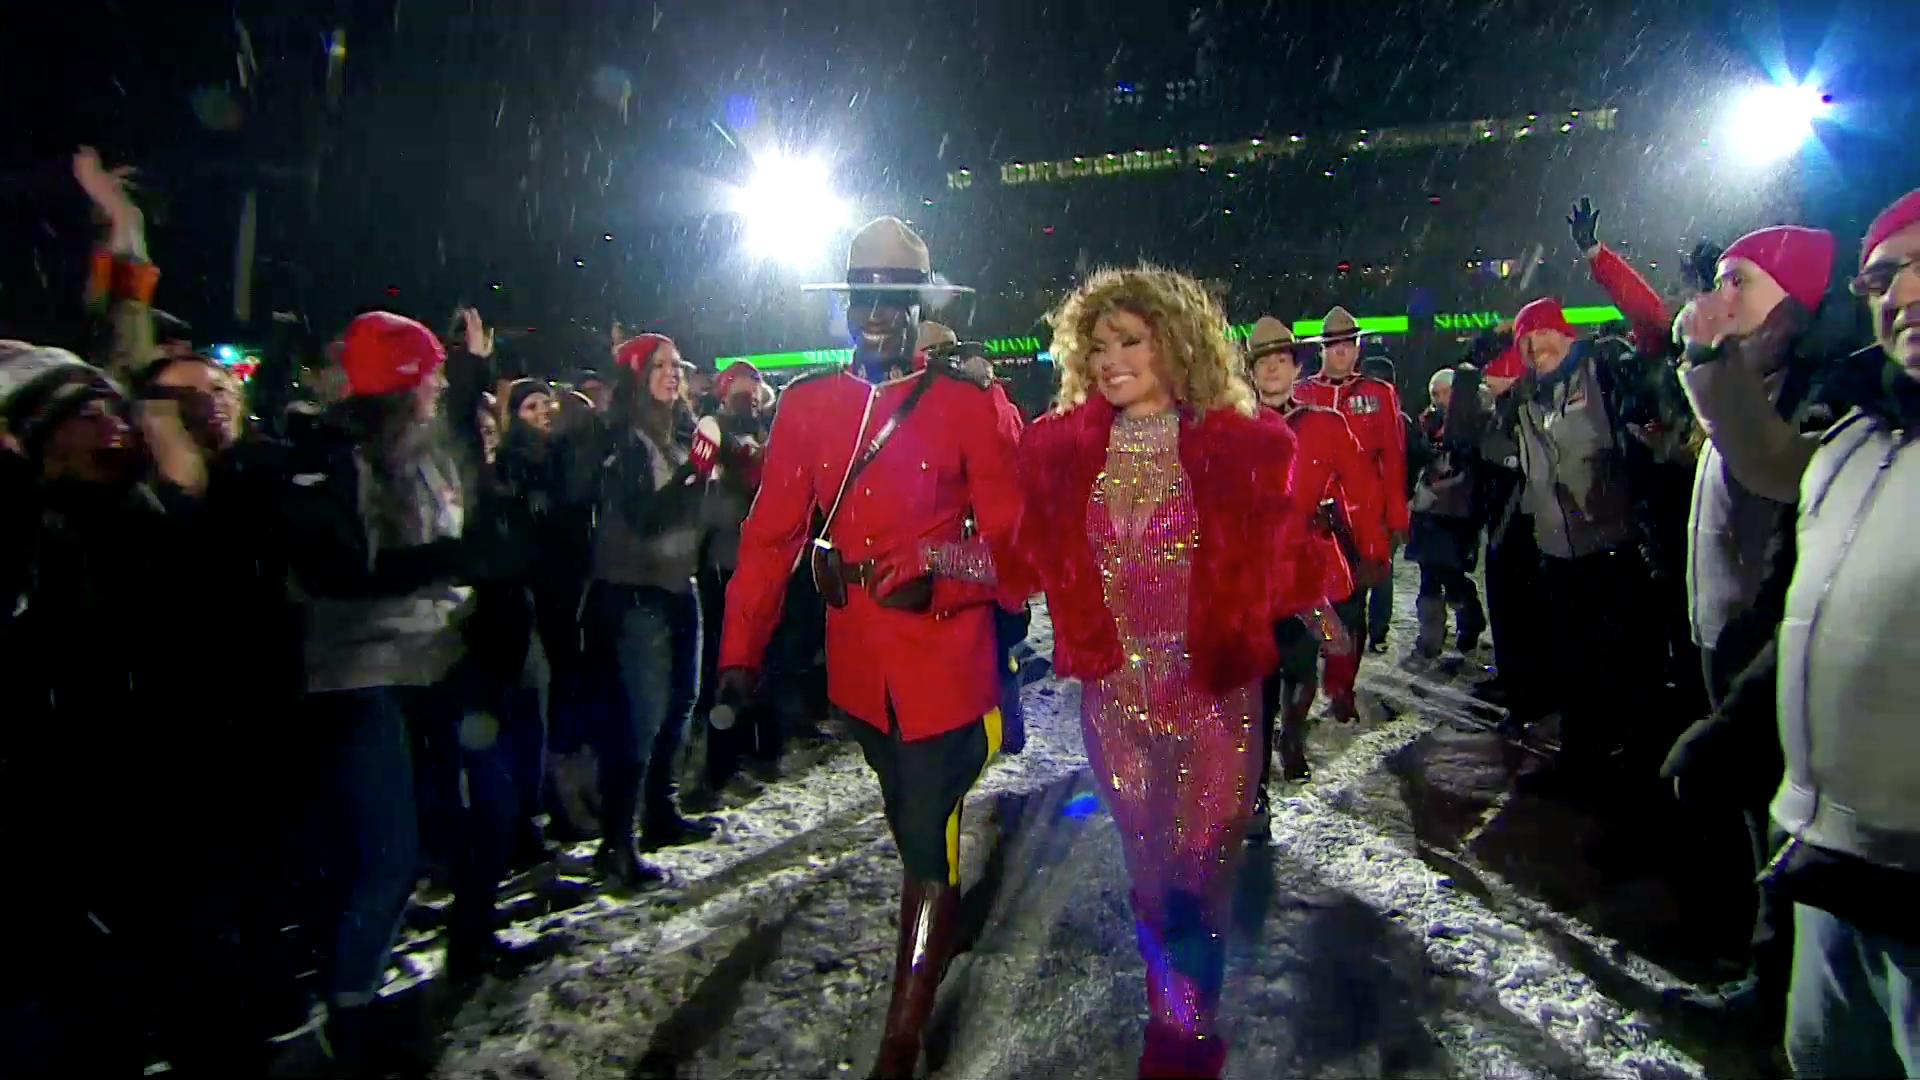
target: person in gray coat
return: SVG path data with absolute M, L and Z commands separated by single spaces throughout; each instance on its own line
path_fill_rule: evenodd
M 1794 904 L 1794 939 L 1785 1047 L 1797 1077 L 1920 1076 L 1920 1013 L 1913 1004 L 1920 968 L 1920 936 L 1912 915 L 1920 906 L 1920 757 L 1912 710 L 1920 695 L 1920 664 L 1909 628 L 1920 592 L 1920 563 L 1913 550 L 1914 507 L 1920 504 L 1920 459 L 1908 451 L 1920 424 L 1920 190 L 1883 211 L 1869 230 L 1852 292 L 1866 299 L 1885 364 L 1880 394 L 1817 437 L 1806 438 L 1766 410 L 1750 408 L 1755 380 L 1724 372 L 1711 431 L 1736 476 L 1770 498 L 1797 493 L 1796 558 L 1778 638 L 1733 691 L 1772 669 L 1785 774 L 1769 810 L 1787 838 L 1766 871 L 1775 894 Z
M 1828 232 L 1794 226 L 1775 226 L 1744 235 L 1721 255 L 1712 289 L 1688 304 L 1676 320 L 1676 336 L 1685 349 L 1681 378 L 1709 435 L 1699 453 L 1689 520 L 1687 595 L 1693 641 L 1700 649 L 1704 681 L 1713 713 L 1680 737 L 1663 773 L 1676 781 L 1676 789 L 1713 830 L 1737 813 L 1744 826 L 1747 856 L 1740 872 L 1759 876 L 1774 848 L 1767 808 L 1783 768 L 1771 715 L 1724 707 L 1733 679 L 1753 660 L 1778 621 L 1763 614 L 1757 602 L 1770 567 L 1769 552 L 1792 526 L 1792 503 L 1751 490 L 1741 479 L 1749 461 L 1736 446 L 1731 460 L 1716 445 L 1727 414 L 1715 392 L 1730 378 L 1748 393 L 1735 395 L 1734 407 L 1752 411 L 1754 422 L 1806 425 L 1816 416 L 1831 417 L 1809 392 L 1812 361 L 1799 357 L 1832 275 L 1836 244 Z M 1790 910 L 1776 903 L 1765 886 L 1759 887 L 1747 976 L 1691 1000 L 1717 1010 L 1762 1012 L 1761 1022 L 1776 1030 L 1783 1016 L 1791 945 Z

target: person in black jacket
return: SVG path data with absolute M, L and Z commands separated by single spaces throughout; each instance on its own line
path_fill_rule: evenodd
M 458 974 L 482 969 L 498 947 L 492 934 L 493 896 L 504 865 L 507 798 L 498 749 L 499 727 L 470 658 L 463 624 L 474 608 L 470 581 L 497 578 L 496 565 L 512 558 L 495 521 L 472 517 L 478 440 L 474 424 L 485 371 L 472 355 L 460 355 L 447 373 L 446 349 L 425 326 L 390 312 L 369 312 L 354 319 L 336 353 L 347 394 L 292 449 L 283 500 L 290 577 L 303 619 L 307 725 L 330 738 L 321 755 L 323 834 L 332 837 L 329 880 L 340 888 L 328 975 L 330 1039 L 351 1065 L 361 1056 L 366 1010 L 379 991 L 419 864 L 421 818 L 446 847 L 454 879 L 448 966 Z M 467 354 L 487 350 L 477 314 L 469 313 Z M 416 798 L 416 775 L 428 788 Z
M 699 514 L 706 485 L 691 455 L 692 422 L 678 350 L 669 338 L 646 333 L 619 346 L 611 403 L 606 413 L 571 438 L 570 498 L 596 507 L 583 631 L 590 677 L 612 691 L 591 736 L 600 760 L 602 839 L 595 857 L 596 868 L 611 885 L 633 891 L 662 883 L 661 872 L 637 858 L 633 828 L 644 795 L 644 838 L 651 847 L 687 842 L 711 835 L 711 825 L 684 819 L 675 802 L 675 758 L 697 700 L 701 638 L 695 585 L 701 530 Z

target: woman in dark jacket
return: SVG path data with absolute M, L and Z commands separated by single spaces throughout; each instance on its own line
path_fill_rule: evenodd
M 683 819 L 674 803 L 674 759 L 697 697 L 701 636 L 695 586 L 701 528 L 699 516 L 705 485 L 691 458 L 692 422 L 678 350 L 670 339 L 649 333 L 620 345 L 609 412 L 573 439 L 571 495 L 596 507 L 584 625 L 587 666 L 598 681 L 618 688 L 591 736 L 601 763 L 602 837 L 594 864 L 607 881 L 628 891 L 660 884 L 662 873 L 638 859 L 632 828 L 644 792 L 645 838 L 653 847 L 710 835 L 710 828 Z
M 554 534 L 563 496 L 559 457 L 551 438 L 552 387 L 544 380 L 515 379 L 479 418 L 499 432 L 480 470 L 470 526 L 493 530 L 501 559 L 490 578 L 475 581 L 476 607 L 467 635 L 475 670 L 483 675 L 487 692 L 502 723 L 501 738 L 513 795 L 510 865 L 521 870 L 545 859 L 548 851 L 535 818 L 542 812 L 547 728 L 541 695 L 552 701 L 556 670 L 573 671 L 569 659 L 577 654 L 578 578 L 560 569 L 563 545 Z M 574 583 L 571 590 L 550 587 L 555 579 Z
M 506 806 L 495 746 L 499 726 L 472 691 L 462 624 L 473 608 L 470 580 L 495 576 L 487 564 L 498 559 L 490 530 L 463 528 L 475 489 L 476 413 L 483 378 L 478 364 L 462 356 L 452 370 L 454 391 L 444 408 L 446 350 L 426 327 L 397 315 L 374 311 L 355 318 L 336 352 L 347 394 L 295 450 L 284 505 L 291 581 L 303 613 L 308 724 L 333 740 L 323 754 L 323 826 L 339 844 L 332 880 L 343 889 L 332 943 L 330 1028 L 337 1049 L 354 1058 L 368 1005 L 377 996 L 416 876 L 419 841 L 413 744 L 424 744 L 430 763 L 421 772 L 442 795 L 465 789 L 450 845 L 455 896 L 448 964 L 457 970 L 480 966 L 493 950 L 491 919 L 504 822 L 490 819 Z M 473 314 L 468 339 L 482 338 Z M 428 796 L 430 815 L 444 804 Z

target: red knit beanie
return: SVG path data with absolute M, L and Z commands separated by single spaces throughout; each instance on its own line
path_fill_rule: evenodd
M 1861 267 L 1864 271 L 1867 259 L 1872 250 L 1896 234 L 1913 225 L 1920 224 L 1920 189 L 1916 189 L 1895 202 L 1880 213 L 1870 226 L 1863 241 L 1860 258 Z
M 1787 225 L 1760 229 L 1740 237 L 1721 256 L 1722 264 L 1731 259 L 1743 259 L 1751 262 L 1774 279 L 1784 292 L 1809 311 L 1817 309 L 1829 289 L 1837 247 L 1834 235 L 1823 230 Z
M 654 355 L 662 346 L 673 345 L 671 339 L 663 335 L 652 333 L 645 333 L 624 342 L 616 349 L 616 365 L 628 370 L 638 377 L 644 377 Z
M 446 362 L 446 350 L 434 333 L 417 321 L 388 312 L 374 311 L 357 316 L 350 324 L 339 346 L 338 359 L 348 384 L 348 396 L 357 397 L 395 394 L 414 390 Z
M 1561 303 L 1554 298 L 1540 298 L 1525 305 L 1516 316 L 1513 333 L 1516 343 L 1524 339 L 1529 333 L 1540 330 L 1555 330 L 1570 338 L 1580 337 L 1567 321 Z
M 737 385 L 758 383 L 761 378 L 759 371 L 752 364 L 745 361 L 736 361 L 719 374 L 715 383 L 715 396 L 722 401 L 730 397 Z

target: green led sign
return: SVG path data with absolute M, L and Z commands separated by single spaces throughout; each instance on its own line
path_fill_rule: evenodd
M 852 356 L 851 349 L 839 349 L 772 353 L 718 358 L 715 366 L 720 370 L 744 361 L 763 371 L 848 364 Z M 1475 332 L 1495 326 L 1512 317 L 1498 311 L 1436 314 L 1431 321 L 1434 329 L 1441 332 Z M 1034 358 L 1047 348 L 1048 342 L 1036 335 L 986 339 L 988 355 L 995 359 Z M 1575 326 L 1596 326 L 1625 320 L 1623 313 L 1614 306 L 1567 307 L 1564 312 L 1569 323 Z M 1410 333 L 1413 321 L 1408 315 L 1358 317 L 1357 322 L 1363 331 L 1384 336 Z M 1323 320 L 1296 320 L 1291 326 L 1296 337 L 1318 336 L 1323 331 Z M 1251 335 L 1252 323 L 1234 326 L 1230 332 L 1236 341 L 1245 342 Z

